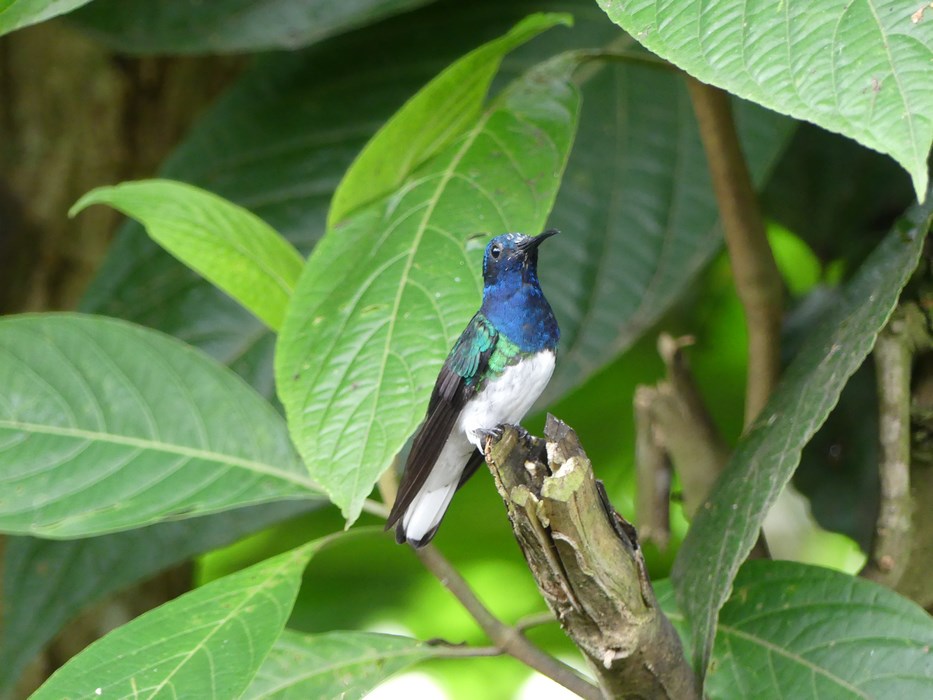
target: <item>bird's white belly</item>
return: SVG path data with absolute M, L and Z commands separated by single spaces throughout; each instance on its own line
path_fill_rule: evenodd
M 555 352 L 545 351 L 524 359 L 506 368 L 500 376 L 488 382 L 480 392 L 463 407 L 459 420 L 459 426 L 473 445 L 482 450 L 483 438 L 478 431 L 489 430 L 503 423 L 517 423 L 526 415 L 549 381 L 555 366 Z

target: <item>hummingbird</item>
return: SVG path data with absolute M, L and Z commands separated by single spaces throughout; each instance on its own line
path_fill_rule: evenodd
M 437 378 L 421 428 L 414 439 L 394 505 L 385 528 L 396 526 L 396 540 L 419 548 L 433 539 L 456 490 L 463 485 L 484 461 L 483 445 L 485 436 L 502 424 L 519 423 L 545 388 L 554 370 L 559 336 L 558 323 L 540 287 L 537 270 L 538 248 L 543 241 L 559 232 L 552 229 L 533 237 L 516 232 L 495 236 L 486 246 L 483 262 L 483 302 L 451 350 Z

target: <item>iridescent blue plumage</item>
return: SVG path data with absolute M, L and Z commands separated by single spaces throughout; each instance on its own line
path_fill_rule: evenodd
M 455 490 L 482 464 L 481 443 L 483 433 L 503 423 L 518 423 L 540 394 L 552 374 L 559 336 L 558 324 L 541 290 L 537 274 L 537 247 L 557 231 L 547 231 L 535 237 L 508 233 L 492 239 L 486 249 L 483 265 L 484 286 L 483 303 L 453 347 L 437 379 L 424 422 L 414 441 L 387 528 L 398 522 L 397 539 L 420 547 L 433 537 Z
M 535 238 L 514 234 L 506 234 L 495 238 L 487 248 L 484 258 L 484 286 L 483 301 L 480 311 L 492 324 L 498 333 L 517 345 L 523 353 L 531 353 L 549 349 L 556 350 L 559 338 L 559 330 L 556 320 L 540 286 L 537 273 L 537 247 L 542 239 L 554 234 L 549 231 Z M 520 251 L 525 251 L 525 258 L 502 254 L 497 259 L 491 254 L 497 244 L 506 249 L 509 245 Z

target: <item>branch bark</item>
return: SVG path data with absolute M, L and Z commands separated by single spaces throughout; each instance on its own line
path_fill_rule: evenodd
M 657 605 L 634 528 L 613 510 L 573 430 L 550 415 L 545 430 L 547 442 L 507 425 L 500 436 L 487 441 L 486 458 L 506 507 L 517 539 L 544 598 L 566 632 L 588 659 L 606 698 L 674 698 L 682 700 L 699 697 L 695 678 L 686 660 L 677 633 Z
M 772 392 L 780 373 L 780 337 L 783 301 L 783 284 L 765 233 L 765 228 L 751 179 L 737 135 L 728 93 L 688 76 L 687 82 L 708 162 L 733 272 L 736 289 L 744 310 L 749 334 L 749 363 L 746 388 L 745 421 L 746 428 L 757 417 Z
M 922 314 L 913 304 L 902 304 L 897 308 L 886 326 L 878 336 L 873 353 L 876 370 L 879 404 L 879 454 L 880 506 L 872 548 L 867 562 L 859 575 L 893 588 L 899 581 L 908 563 L 911 541 L 911 522 L 910 473 L 911 458 L 910 403 L 911 368 L 915 345 L 913 337 L 924 328 L 925 324 Z
M 929 584 L 933 576 L 933 486 L 933 352 L 933 345 L 928 343 L 916 363 L 914 374 L 911 413 L 913 431 L 911 456 L 910 489 L 912 504 L 912 539 L 908 562 L 895 590 L 915 601 L 933 614 L 933 587 Z
M 913 589 L 918 570 L 923 581 L 919 590 L 928 589 L 930 542 L 929 523 L 924 521 L 922 510 L 929 510 L 929 501 L 919 496 L 917 487 L 929 481 L 930 466 L 925 447 L 929 408 L 928 378 L 923 370 L 912 398 L 912 381 L 914 358 L 917 353 L 928 353 L 933 346 L 926 315 L 916 301 L 902 299 L 885 328 L 879 335 L 873 353 L 876 369 L 879 403 L 879 447 L 880 507 L 869 558 L 860 575 L 902 592 L 902 582 L 907 589 Z M 917 440 L 912 434 L 913 425 L 919 426 Z

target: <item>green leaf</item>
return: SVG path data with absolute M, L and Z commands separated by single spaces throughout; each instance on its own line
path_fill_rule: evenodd
M 332 228 L 354 210 L 398 189 L 415 168 L 439 152 L 476 122 L 483 110 L 483 100 L 504 56 L 518 46 L 559 23 L 569 25 L 571 21 L 568 15 L 537 13 L 526 18 L 505 35 L 474 50 L 448 67 L 405 104 L 373 137 L 353 163 L 335 191 L 328 217 L 328 227 Z
M 234 298 L 274 330 L 278 330 L 287 304 L 305 262 L 294 247 L 254 214 L 218 196 L 187 184 L 164 179 L 124 183 L 113 187 L 100 187 L 84 195 L 70 210 L 71 217 L 92 204 L 106 204 L 140 221 L 153 239 L 173 255 Z
M 428 0 L 296 0 L 281 1 L 257 0 L 211 0 L 207 3 L 188 0 L 160 0 L 156 2 L 128 3 L 123 0 L 98 0 L 94 4 L 75 14 L 74 19 L 95 38 L 122 52 L 147 54 L 152 53 L 178 54 L 242 52 L 275 49 L 295 49 L 357 27 L 375 23 L 384 18 L 425 4 Z
M 933 619 L 919 606 L 888 589 L 866 580 L 815 566 L 791 562 L 758 560 L 745 563 L 736 577 L 733 595 L 721 610 L 706 694 L 711 700 L 755 700 L 774 697 L 815 698 L 925 698 L 933 684 L 933 653 L 929 652 L 933 634 Z M 669 580 L 656 583 L 659 604 L 682 634 L 686 635 L 684 618 L 676 608 Z
M 374 687 L 393 674 L 423 659 L 433 655 L 430 647 L 414 639 L 383 634 L 360 632 L 335 632 L 311 635 L 298 633 L 286 629 L 276 642 L 250 687 L 243 696 L 243 700 L 270 698 L 281 700 L 305 700 L 309 698 L 352 700 L 361 698 Z
M 92 0 L 0 0 L 0 36 L 11 32 L 19 28 L 38 23 L 59 15 L 69 12 L 90 2 Z
M 763 519 L 799 463 L 802 448 L 824 422 L 848 380 L 871 349 L 916 263 L 932 219 L 933 201 L 924 209 L 914 210 L 909 218 L 902 220 L 871 255 L 844 291 L 843 300 L 813 333 L 792 362 L 767 405 L 739 443 L 725 471 L 691 525 L 671 572 L 678 598 L 693 627 L 695 665 L 701 676 L 707 669 L 718 611 L 729 595 L 735 573 L 752 548 Z
M 311 497 L 319 494 L 289 443 L 280 415 L 236 376 L 184 344 L 155 332 L 112 319 L 66 314 L 0 318 L 0 531 L 64 539 L 142 526 L 170 518 L 188 517 L 265 501 Z
M 439 365 L 480 302 L 480 256 L 489 234 L 475 235 L 475 231 L 539 231 L 544 225 L 557 190 L 576 126 L 578 94 L 568 80 L 575 58 L 546 63 L 509 88 L 468 131 L 417 171 L 398 193 L 355 214 L 325 236 L 310 257 L 288 311 L 276 350 L 276 382 L 294 441 L 313 474 L 350 522 L 356 519 L 367 494 L 419 423 Z
M 117 697 L 172 698 L 185 697 L 223 700 L 238 697 L 246 689 L 284 627 L 297 596 L 304 568 L 325 539 L 308 544 L 201 587 L 155 609 L 120 627 L 88 647 L 53 674 L 31 698 L 35 700 L 72 698 Z
M 928 18 L 913 22 L 911 16 L 919 5 L 895 0 L 869 0 L 861 3 L 826 0 L 739 3 L 732 0 L 691 0 L 660 2 L 653 0 L 597 0 L 610 18 L 646 47 L 700 79 L 778 111 L 843 134 L 894 158 L 911 174 L 918 199 L 922 200 L 927 190 L 927 159 L 933 139 L 933 23 Z
M 562 337 L 557 367 L 541 403 L 547 403 L 569 391 L 627 349 L 655 324 L 686 291 L 723 243 L 705 155 L 683 78 L 671 70 L 630 62 L 605 63 L 583 86 L 582 120 L 550 224 L 567 233 L 542 246 L 539 265 L 543 288 L 559 319 Z M 795 127 L 793 121 L 745 101 L 733 101 L 741 140 L 756 185 L 763 185 Z
M 791 562 L 752 561 L 744 566 L 735 580 L 734 594 L 721 610 L 713 670 L 709 675 L 708 689 L 712 697 L 733 698 L 738 688 L 742 697 L 921 698 L 933 688 L 933 653 L 929 650 L 933 635 L 933 619 L 916 604 L 875 583 L 830 570 Z
M 216 548 L 225 546 L 260 529 L 321 507 L 327 502 L 322 498 L 316 501 L 281 502 L 233 510 L 193 519 L 162 523 L 129 531 L 76 540 L 51 540 L 28 537 L 9 537 L 4 550 L 2 587 L 5 604 L 0 639 L 0 698 L 15 684 L 25 665 L 58 633 L 62 626 L 89 604 L 130 585 L 144 580 L 165 569 Z

